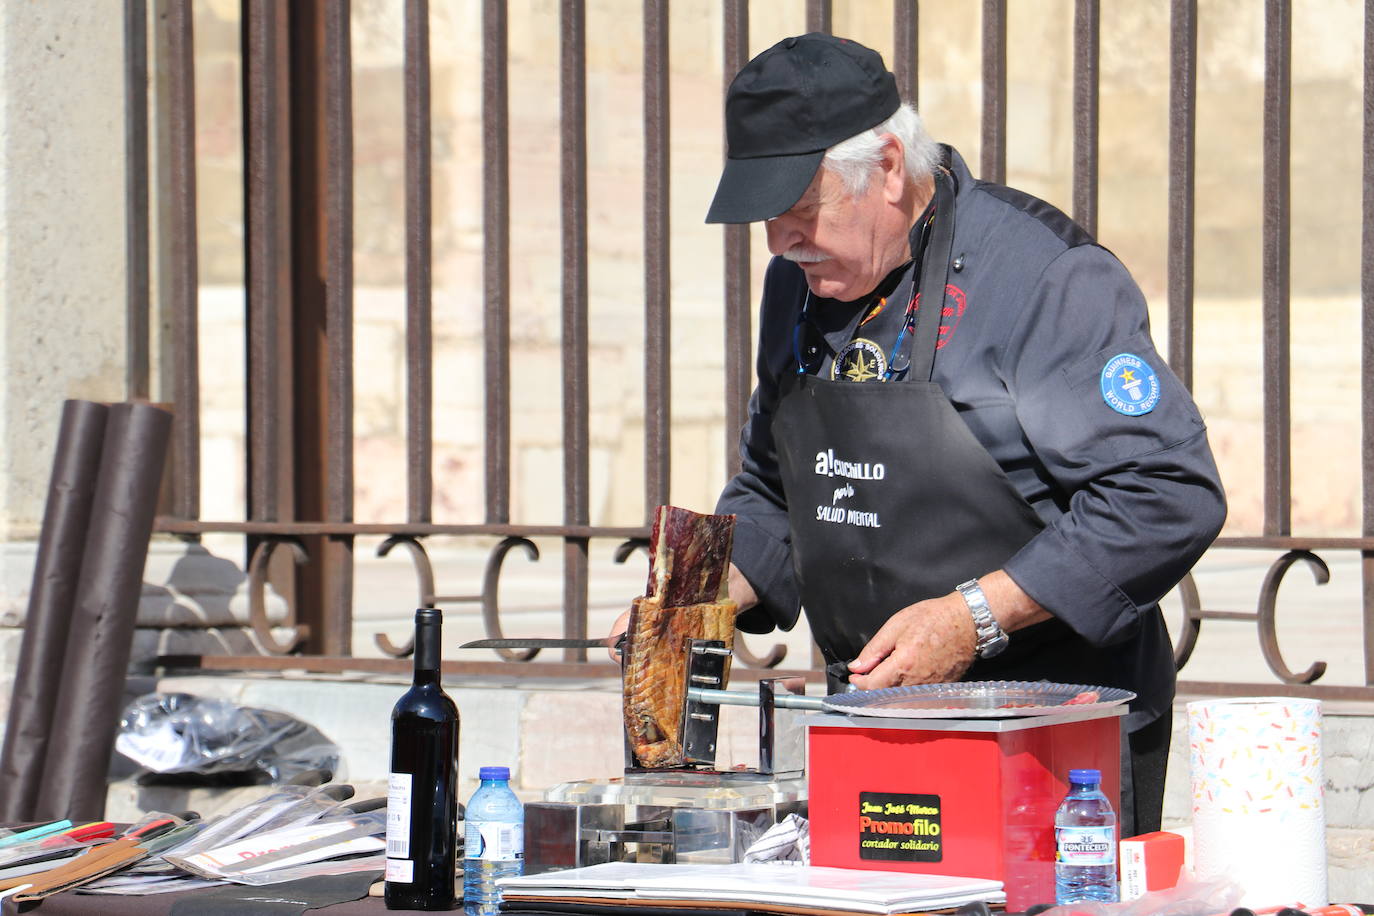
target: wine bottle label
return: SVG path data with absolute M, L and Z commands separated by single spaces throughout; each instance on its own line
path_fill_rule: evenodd
M 414 862 L 409 859 L 392 859 L 387 859 L 384 877 L 386 881 L 397 883 L 413 883 Z
M 402 859 L 409 858 L 412 788 L 412 774 L 394 772 L 389 774 L 387 805 L 386 848 L 387 856 Z M 391 866 L 388 862 L 388 874 Z
M 523 825 L 519 823 L 493 822 L 475 823 L 468 819 L 465 830 L 465 858 L 489 861 L 513 861 L 523 859 Z

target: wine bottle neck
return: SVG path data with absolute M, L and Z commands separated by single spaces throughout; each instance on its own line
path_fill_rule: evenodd
M 442 619 L 438 611 L 431 609 L 421 609 L 416 615 L 414 654 L 414 683 L 438 683 L 441 658 L 441 633 Z

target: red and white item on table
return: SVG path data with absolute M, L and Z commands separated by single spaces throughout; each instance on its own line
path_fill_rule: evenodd
M 1177 885 L 1184 862 L 1185 839 L 1177 833 L 1158 831 L 1122 839 L 1119 848 L 1120 898 L 1123 902 L 1135 899 L 1150 891 L 1172 888 Z

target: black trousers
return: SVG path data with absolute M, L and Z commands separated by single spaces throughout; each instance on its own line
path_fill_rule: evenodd
M 1172 708 L 1148 725 L 1131 733 L 1122 735 L 1121 809 L 1118 813 L 1119 837 L 1123 838 L 1156 831 L 1161 828 L 1164 787 L 1172 730 Z

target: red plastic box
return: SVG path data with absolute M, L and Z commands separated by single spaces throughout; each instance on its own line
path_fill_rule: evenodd
M 1176 887 L 1184 861 L 1185 845 L 1182 835 L 1168 832 L 1154 832 L 1120 840 L 1119 858 L 1122 901 L 1133 900 L 1148 892 Z
M 1102 771 L 1102 788 L 1119 812 L 1121 706 L 1005 719 L 888 718 L 823 715 L 808 717 L 808 785 L 812 864 L 990 878 L 1004 882 L 1009 912 L 1054 900 L 1054 813 L 1068 790 L 1069 768 L 1096 768 Z

